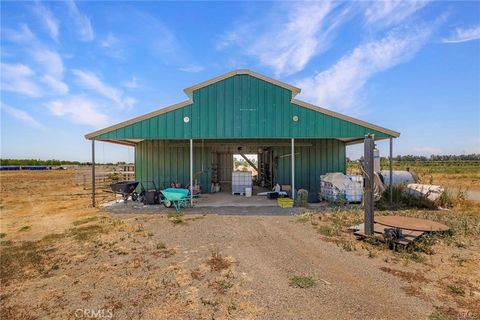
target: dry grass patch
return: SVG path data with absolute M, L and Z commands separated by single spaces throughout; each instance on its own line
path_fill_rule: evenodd
M 418 271 L 414 273 L 413 272 L 409 272 L 396 269 L 393 269 L 389 267 L 380 267 L 380 271 L 381 270 L 385 272 L 401 278 L 406 281 L 410 283 L 413 282 L 423 282 L 423 283 L 427 282 L 427 280 L 422 273 L 418 272 Z
M 74 226 L 78 226 L 84 224 L 95 221 L 96 221 L 100 218 L 97 216 L 91 216 L 93 217 L 89 217 L 82 219 L 74 221 L 73 224 Z
M 2 247 L 0 251 L 1 258 L 0 261 L 0 277 L 2 285 L 7 285 L 13 281 L 25 278 L 30 278 L 44 274 L 48 269 L 47 262 L 48 264 L 47 252 L 46 248 L 33 241 L 29 241 L 27 242 L 22 242 L 18 245 L 13 245 Z
M 221 253 L 217 250 L 212 250 L 211 255 L 207 260 L 207 265 L 210 266 L 211 270 L 214 271 L 221 271 L 229 268 L 231 264 L 231 262 L 227 259 L 223 257 Z
M 169 213 L 167 216 L 169 221 L 173 223 L 175 225 L 177 225 L 185 223 L 184 219 L 183 218 L 183 213 L 177 212 L 173 212 L 175 213 Z
M 76 240 L 81 241 L 86 241 L 90 240 L 95 237 L 104 232 L 104 228 L 102 226 L 98 225 L 87 225 L 89 226 L 85 226 L 76 228 L 70 230 L 70 235 L 72 235 Z

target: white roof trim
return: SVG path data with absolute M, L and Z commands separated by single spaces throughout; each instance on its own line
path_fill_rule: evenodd
M 292 91 L 293 95 L 294 96 L 300 93 L 301 89 L 286 83 L 277 80 L 257 73 L 247 69 L 238 69 L 225 74 L 221 75 L 209 80 L 202 82 L 190 87 L 184 89 L 184 92 L 189 96 L 196 90 L 234 76 L 243 74 L 244 75 L 248 75 L 265 81 L 284 88 L 288 90 Z
M 397 138 L 400 136 L 400 133 L 374 124 L 357 119 L 352 117 L 323 108 L 303 101 L 292 98 L 291 103 L 325 114 L 353 123 L 387 134 L 393 136 Z
M 91 139 L 103 134 L 135 123 L 163 114 L 192 104 L 194 102 L 190 99 L 167 107 L 139 116 L 123 122 L 117 124 L 85 135 L 85 139 Z

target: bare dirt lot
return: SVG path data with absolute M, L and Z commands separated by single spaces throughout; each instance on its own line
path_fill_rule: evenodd
M 451 234 L 429 237 L 414 251 L 392 252 L 380 244 L 357 241 L 346 228 L 362 220 L 362 212 L 357 209 L 342 208 L 331 212 L 308 212 L 299 216 L 239 216 L 208 214 L 195 214 L 195 209 L 187 211 L 185 216 L 169 216 L 165 214 L 108 213 L 90 207 L 90 192 L 74 184 L 74 171 L 1 172 L 1 211 L 0 310 L 2 319 L 55 319 L 96 318 L 133 319 L 463 319 L 478 319 L 480 315 L 480 211 L 478 205 L 464 203 L 449 210 L 401 210 L 392 213 L 434 219 L 448 224 L 453 230 Z M 110 194 L 101 194 L 100 199 L 113 199 Z

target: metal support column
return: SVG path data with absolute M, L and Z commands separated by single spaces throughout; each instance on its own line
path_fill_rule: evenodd
M 295 162 L 294 143 L 294 138 L 292 138 L 291 141 L 291 174 L 292 178 L 291 187 L 292 195 L 292 199 L 295 200 Z
M 374 139 L 374 135 L 370 134 L 365 136 L 364 145 L 364 175 L 365 179 L 364 202 L 364 220 L 365 234 L 370 236 L 373 235 L 374 225 L 374 199 L 373 195 L 374 187 L 374 150 L 375 146 Z
M 190 203 L 193 208 L 193 139 L 190 139 Z
M 392 188 L 393 180 L 393 171 L 392 167 L 393 167 L 392 163 L 393 153 L 393 138 L 390 138 L 389 158 L 389 201 L 391 206 L 393 203 L 393 192 Z
M 95 140 L 92 140 L 92 206 L 95 207 L 96 205 L 96 200 L 95 198 L 96 194 L 96 190 L 95 171 Z

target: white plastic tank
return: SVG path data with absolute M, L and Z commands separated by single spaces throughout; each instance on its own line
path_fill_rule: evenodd
M 380 162 L 380 154 L 379 149 L 376 148 L 372 151 L 374 151 L 374 172 L 379 172 L 381 171 Z
M 402 171 L 396 170 L 398 171 L 392 171 L 392 184 L 395 185 L 405 184 L 416 183 L 416 178 L 414 174 L 412 172 L 408 171 Z M 390 184 L 390 171 L 388 170 L 384 170 L 380 172 L 380 173 L 383 179 L 384 185 L 387 186 Z
M 245 196 L 247 197 L 251 197 L 252 195 L 252 188 L 250 187 L 246 187 L 245 190 Z

